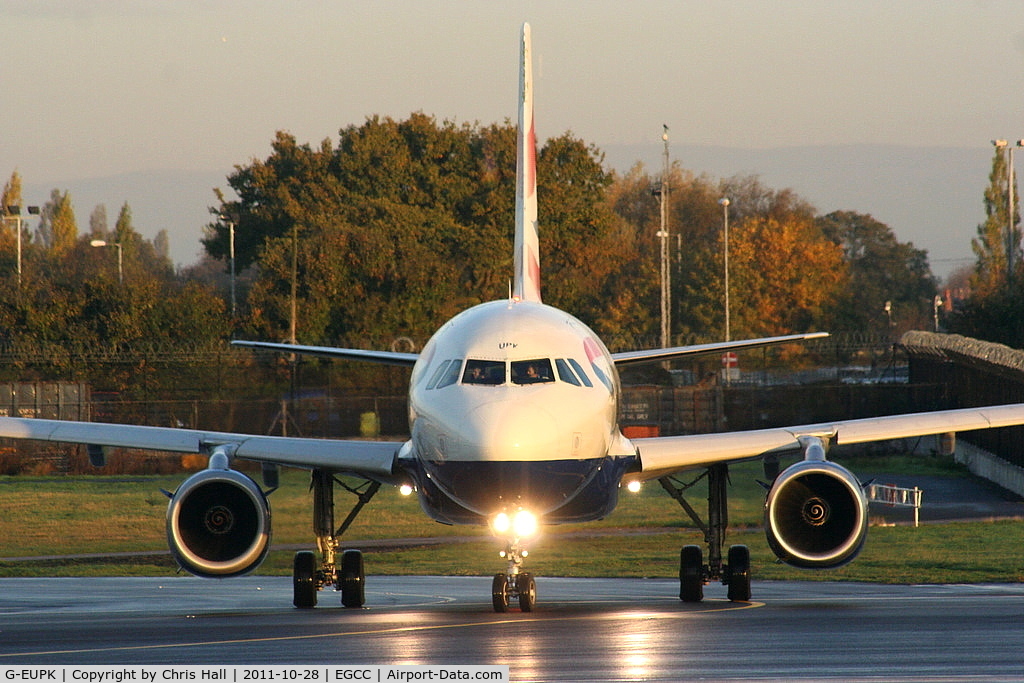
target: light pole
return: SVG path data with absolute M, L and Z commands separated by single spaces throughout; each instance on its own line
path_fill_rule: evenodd
M 22 230 L 21 205 L 11 205 L 6 207 L 6 213 L 10 215 L 3 216 L 3 220 L 14 220 L 16 224 L 17 264 L 16 268 L 18 285 L 21 286 L 22 282 Z M 27 206 L 28 213 L 32 215 L 39 215 L 40 211 L 39 206 Z
M 723 206 L 723 217 L 724 235 L 723 239 L 724 245 L 724 296 L 725 318 L 725 342 L 730 341 L 730 310 L 729 287 L 729 215 L 728 208 L 731 201 L 727 198 L 721 198 L 718 203 Z
M 116 247 L 118 255 L 118 264 L 119 284 L 123 284 L 123 253 L 122 244 L 115 242 L 108 242 L 104 240 L 95 239 L 90 241 L 90 246 L 95 247 Z
M 236 221 L 234 217 L 226 214 L 220 214 L 219 218 L 227 223 L 229 230 L 229 248 L 230 270 L 230 289 L 231 311 L 232 320 L 236 319 L 236 272 L 235 249 L 235 227 Z
M 663 172 L 661 180 L 660 189 L 656 192 L 660 199 L 660 230 L 655 234 L 660 238 L 661 280 L 661 345 L 663 349 L 670 347 L 671 331 L 671 269 L 669 259 L 669 232 L 667 223 L 668 201 L 669 186 L 668 182 L 669 166 L 668 131 L 667 125 L 663 125 L 663 133 L 662 138 L 664 143 L 663 160 Z

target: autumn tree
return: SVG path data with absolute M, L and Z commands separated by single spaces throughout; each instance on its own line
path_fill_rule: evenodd
M 720 339 L 725 335 L 724 276 L 724 215 L 720 199 L 729 198 L 730 240 L 730 315 L 736 334 L 761 334 L 780 329 L 793 333 L 826 324 L 829 298 L 835 290 L 824 281 L 844 272 L 842 264 L 833 258 L 831 246 L 812 225 L 814 209 L 791 190 L 772 191 L 753 176 L 738 176 L 720 181 L 671 167 L 669 184 L 668 231 L 671 237 L 673 338 L 679 342 Z M 616 213 L 633 228 L 637 237 L 640 262 L 631 266 L 643 271 L 641 282 L 650 336 L 659 324 L 650 314 L 659 310 L 658 276 L 660 213 L 652 188 L 660 187 L 660 179 L 647 175 L 639 165 L 614 183 L 608 194 Z M 813 258 L 814 266 L 826 269 L 824 276 L 797 265 L 802 258 Z M 821 301 L 808 290 L 820 286 Z M 784 277 L 782 270 L 789 267 L 793 272 Z M 746 287 L 754 288 L 748 297 Z
M 753 215 L 740 220 L 730 235 L 731 304 L 732 326 L 738 337 L 768 336 L 819 329 L 827 322 L 828 314 L 846 282 L 847 270 L 840 248 L 824 237 L 810 216 L 794 214 L 777 217 L 769 214 Z
M 21 188 L 21 178 L 18 172 L 14 171 L 6 184 L 0 197 L 0 216 L 2 220 L 0 227 L 0 267 L 4 274 L 16 272 L 17 264 L 17 247 L 19 223 L 17 217 L 11 214 L 9 207 L 16 206 L 21 210 L 22 201 Z
M 91 238 L 98 239 L 104 239 L 108 231 L 106 207 L 104 204 L 99 204 L 94 209 L 89 218 L 89 234 Z
M 129 204 L 123 205 L 114 231 L 106 232 L 105 209 L 100 205 L 90 216 L 90 233 L 79 237 L 69 194 L 55 189 L 49 202 L 42 210 L 35 238 L 30 241 L 27 229 L 23 236 L 26 267 L 21 287 L 0 287 L 0 342 L 38 351 L 96 346 L 106 349 L 120 349 L 156 345 L 202 344 L 226 338 L 229 332 L 223 301 L 205 286 L 176 279 L 169 260 L 133 228 Z M 90 246 L 93 238 L 123 245 L 125 283 L 119 282 L 116 252 Z M 6 201 L 15 202 L 20 191 L 20 178 L 15 174 L 5 191 Z M 66 354 L 57 353 L 53 356 L 67 358 Z
M 62 192 L 55 188 L 51 193 L 51 199 L 42 207 L 39 226 L 37 230 L 37 236 L 42 245 L 58 260 L 66 256 L 72 249 L 77 239 L 78 229 L 71 197 L 67 191 Z

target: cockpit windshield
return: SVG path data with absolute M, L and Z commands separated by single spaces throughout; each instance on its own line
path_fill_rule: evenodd
M 540 358 L 507 362 L 499 360 L 466 359 L 464 368 L 459 359 L 442 362 L 436 370 L 427 385 L 427 389 L 440 388 L 453 384 L 461 371 L 461 384 L 469 385 L 501 386 L 510 382 L 514 385 L 523 385 L 560 382 L 580 387 L 593 387 L 592 382 L 576 359 L 556 359 Z
M 506 380 L 506 367 L 504 361 L 495 361 L 471 359 L 467 360 L 465 370 L 461 381 L 465 384 L 498 385 L 504 384 Z
M 555 379 L 550 360 L 545 358 L 520 361 L 513 361 L 511 364 L 511 374 L 512 382 L 519 385 L 550 382 L 554 382 Z

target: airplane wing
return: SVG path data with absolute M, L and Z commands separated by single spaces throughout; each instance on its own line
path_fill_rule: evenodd
M 375 363 L 408 367 L 413 367 L 419 354 L 388 351 L 379 351 L 330 347 L 297 345 L 293 344 L 238 340 L 233 340 L 232 345 L 249 348 L 266 349 L 284 352 Z
M 663 437 L 635 438 L 630 440 L 638 452 L 642 468 L 639 479 L 653 479 L 675 471 L 722 462 L 756 459 L 765 455 L 799 449 L 801 437 L 811 436 L 830 439 L 832 443 L 859 443 L 1024 424 L 1024 404 L 1006 405 L 961 409 L 848 420 L 799 426 L 746 431 Z
M 611 356 L 616 366 L 662 361 L 683 357 L 750 349 L 779 344 L 804 341 L 828 337 L 828 333 L 821 332 L 742 340 L 677 347 L 612 353 Z
M 355 474 L 386 482 L 391 482 L 401 442 L 319 439 L 253 435 L 146 426 L 20 418 L 0 417 L 0 437 L 83 444 L 93 447 L 121 447 L 185 453 L 209 453 L 214 447 L 227 445 L 234 447 L 234 457 L 261 462 L 268 462 L 308 469 L 319 468 Z

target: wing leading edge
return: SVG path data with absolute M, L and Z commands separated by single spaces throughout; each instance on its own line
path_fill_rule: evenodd
M 296 345 L 292 344 L 241 340 L 233 340 L 232 345 L 242 347 L 318 356 L 338 359 L 359 361 L 406 367 L 412 367 L 418 358 L 418 354 L 388 351 L 380 351 L 331 347 Z
M 830 440 L 834 443 L 858 443 L 1018 425 L 1024 423 L 1024 404 L 1004 405 L 857 419 L 798 426 L 736 432 L 630 439 L 639 454 L 642 470 L 639 478 L 650 479 L 674 471 L 721 462 L 756 459 L 767 454 L 799 449 L 801 437 L 812 436 Z
M 661 361 L 681 358 L 683 357 L 751 349 L 774 345 L 799 342 L 828 337 L 828 333 L 819 332 L 762 338 L 677 347 L 621 352 L 610 354 L 613 360 L 617 366 Z
M 145 426 L 19 418 L 0 417 L 0 437 L 82 444 L 101 447 L 120 447 L 186 453 L 207 453 L 219 446 L 233 446 L 233 457 L 260 462 L 268 462 L 308 469 L 318 468 L 351 473 L 386 482 L 392 481 L 398 454 L 404 442 L 341 440 L 249 435 L 232 433 Z

